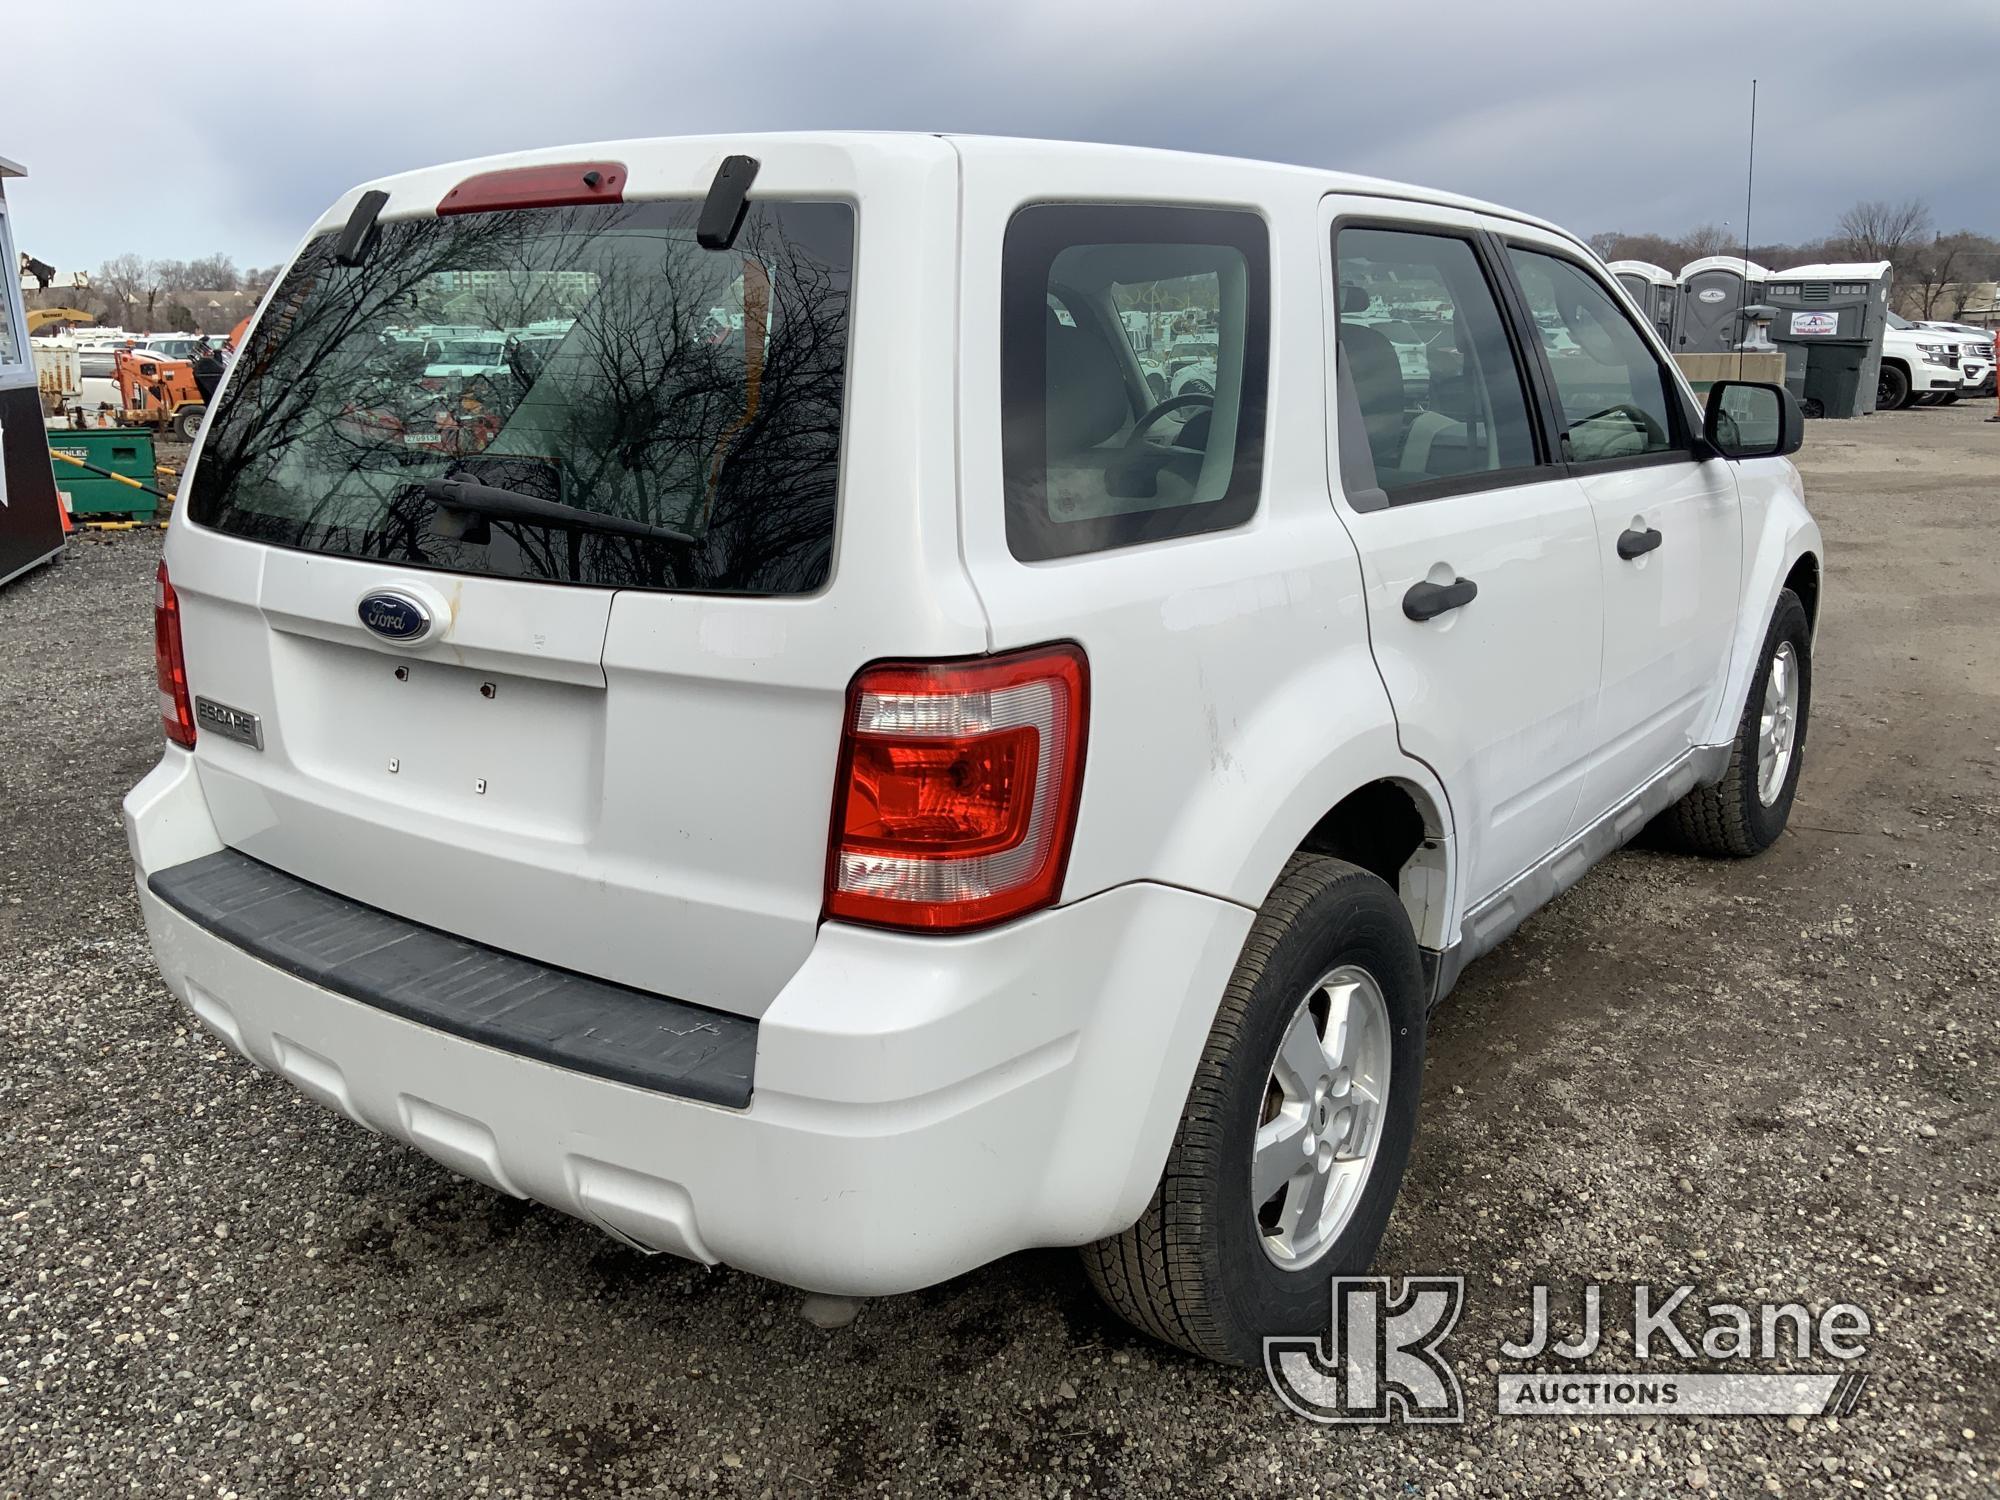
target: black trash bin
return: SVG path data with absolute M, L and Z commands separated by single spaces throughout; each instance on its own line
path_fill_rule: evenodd
M 1802 365 L 1804 372 L 1798 393 L 1807 415 L 1852 419 L 1875 410 L 1890 289 L 1891 265 L 1886 263 L 1818 263 L 1772 273 L 1765 284 L 1765 300 L 1778 311 L 1770 336 L 1786 351 L 1789 377 Z

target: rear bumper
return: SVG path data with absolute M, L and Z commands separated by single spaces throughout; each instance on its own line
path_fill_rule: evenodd
M 148 877 L 219 849 L 189 756 L 173 752 L 126 800 L 126 819 L 148 931 L 168 986 L 211 1033 L 320 1102 L 501 1191 L 551 1204 L 638 1246 L 732 1266 L 813 1290 L 864 1295 L 914 1290 L 1027 1246 L 1084 1243 L 1136 1220 L 1156 1183 L 1200 1048 L 1253 915 L 1248 909 L 1170 887 L 1131 884 L 984 934 L 921 939 L 832 924 L 757 1024 L 754 1092 L 741 1110 L 638 1088 L 449 1034 L 308 982 L 232 944 L 153 895 Z
M 740 1109 L 751 1100 L 757 1023 L 748 1018 L 618 986 L 479 945 L 354 902 L 229 849 L 153 873 L 146 882 L 150 893 L 210 935 L 298 979 L 424 1026 L 564 1068 L 677 1097 Z

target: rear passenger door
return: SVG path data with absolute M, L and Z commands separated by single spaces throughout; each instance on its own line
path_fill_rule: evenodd
M 1570 827 L 1593 747 L 1602 637 L 1598 538 L 1590 503 L 1550 450 L 1535 404 L 1528 352 L 1504 309 L 1505 274 L 1494 244 L 1471 213 L 1386 200 L 1334 196 L 1323 200 L 1332 476 L 1337 508 L 1361 555 L 1373 651 L 1396 712 L 1400 744 L 1438 773 L 1450 798 L 1468 908 L 1553 851 Z
M 1694 420 L 1677 377 L 1592 263 L 1559 237 L 1501 221 L 1488 222 L 1505 239 L 1507 266 L 1535 332 L 1546 403 L 1562 459 L 1587 496 L 1594 519 L 1604 607 L 1604 658 L 1596 745 L 1572 826 L 1578 830 L 1618 807 L 1705 736 L 1718 708 L 1740 595 L 1741 524 L 1735 478 L 1727 461 L 1697 453 Z

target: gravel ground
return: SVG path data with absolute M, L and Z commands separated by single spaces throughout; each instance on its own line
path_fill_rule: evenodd
M 1467 1276 L 1469 1309 L 1449 1344 L 1472 1408 L 1461 1429 L 1314 1429 L 1284 1414 L 1259 1376 L 1210 1367 L 1142 1341 L 1097 1307 L 1067 1252 L 1026 1253 L 922 1294 L 870 1303 L 850 1329 L 824 1333 L 801 1320 L 796 1295 L 751 1277 L 637 1256 L 576 1221 L 501 1197 L 319 1109 L 191 1028 L 154 976 L 133 896 L 116 806 L 158 753 L 147 610 L 158 532 L 76 540 L 62 565 L 0 593 L 0 955 L 0 1494 L 527 1495 L 806 1493 L 1612 1495 L 1675 1491 L 1990 1495 L 2000 1491 L 1995 986 L 2000 874 L 2000 561 L 1992 544 L 2000 431 L 1963 406 L 1811 426 L 1802 464 L 1830 546 L 1810 757 L 1791 832 L 1763 859 L 1730 866 L 1628 850 L 1473 968 L 1436 1022 L 1422 1138 L 1378 1269 Z M 1864 1404 L 1845 1421 L 1496 1419 L 1487 1360 L 1526 1324 L 1528 1285 L 1697 1281 L 1705 1294 L 1858 1302 L 1876 1318 Z

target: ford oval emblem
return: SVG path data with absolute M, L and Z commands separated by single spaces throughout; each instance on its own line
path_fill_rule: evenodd
M 431 630 L 433 617 L 428 607 L 419 600 L 408 595 L 385 590 L 368 593 L 360 601 L 358 607 L 359 618 L 365 627 L 388 640 L 407 643 L 420 640 Z

